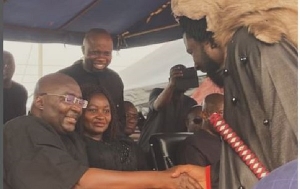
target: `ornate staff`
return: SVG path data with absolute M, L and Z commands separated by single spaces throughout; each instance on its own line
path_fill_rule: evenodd
M 268 175 L 269 171 L 266 168 L 259 160 L 257 157 L 248 147 L 242 140 L 232 129 L 225 121 L 220 114 L 216 113 L 214 113 L 209 118 L 210 122 L 216 130 L 223 138 L 234 150 L 239 156 L 242 160 L 250 169 L 255 175 L 258 179 L 260 179 L 267 175 Z

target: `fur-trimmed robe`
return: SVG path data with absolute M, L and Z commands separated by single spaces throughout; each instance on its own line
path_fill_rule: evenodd
M 227 46 L 227 57 L 225 61 L 224 88 L 225 103 L 224 108 L 224 116 L 226 121 L 257 156 L 270 171 L 292 160 L 297 158 L 298 142 L 297 104 L 297 85 L 298 59 L 297 50 L 294 45 L 284 38 L 280 42 L 270 45 L 256 39 L 253 35 L 248 32 L 247 28 L 240 28 L 233 36 Z M 231 148 L 231 147 L 224 142 L 222 146 L 220 165 L 220 189 L 234 189 L 242 186 L 246 189 L 251 189 L 257 181 L 256 177 Z
M 199 19 L 206 15 L 209 30 L 215 32 L 215 40 L 221 47 L 226 49 L 226 58 L 224 64 L 224 89 L 225 99 L 224 114 L 225 120 L 258 157 L 270 171 L 298 157 L 298 149 L 297 94 L 298 66 L 297 33 L 297 1 L 264 0 L 260 1 L 256 0 L 226 0 L 217 2 L 213 0 L 172 0 L 172 7 L 175 15 L 188 17 L 192 19 Z M 251 189 L 258 180 L 255 176 L 232 149 L 223 141 L 220 164 L 219 189 L 237 189 L 241 186 L 245 189 Z
M 172 0 L 171 3 L 173 13 L 177 16 L 185 16 L 195 20 L 200 19 L 206 16 L 208 26 L 208 30 L 214 32 L 215 39 L 218 44 L 224 47 L 229 41 L 238 28 L 243 27 L 247 27 L 250 33 L 254 34 L 255 37 L 260 40 L 267 43 L 278 43 L 282 37 L 286 37 L 290 41 L 297 47 L 298 43 L 298 7 L 297 0 Z

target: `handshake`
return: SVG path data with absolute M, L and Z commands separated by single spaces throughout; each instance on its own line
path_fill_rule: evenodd
M 164 172 L 171 174 L 171 177 L 174 182 L 174 186 L 169 187 L 172 188 L 181 189 L 207 189 L 207 186 L 211 184 L 206 182 L 211 179 L 205 177 L 210 177 L 210 174 L 206 174 L 208 170 L 205 169 L 211 169 L 208 167 L 204 167 L 193 165 L 180 165 L 169 169 Z

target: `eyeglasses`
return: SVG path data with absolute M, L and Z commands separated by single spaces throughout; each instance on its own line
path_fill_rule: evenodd
M 131 114 L 127 113 L 126 116 L 126 118 L 131 119 L 136 119 L 137 120 L 138 119 L 138 115 L 136 114 Z
M 49 94 L 51 93 L 41 93 L 40 95 L 44 96 L 43 95 L 55 96 L 64 97 L 64 102 L 68 103 L 69 104 L 77 104 L 81 106 L 81 108 L 86 108 L 88 104 L 88 101 L 86 100 L 84 100 L 80 98 L 78 98 L 72 95 L 66 94 L 68 95 Z

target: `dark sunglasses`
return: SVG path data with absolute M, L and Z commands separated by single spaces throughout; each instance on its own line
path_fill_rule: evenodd
M 196 124 L 201 124 L 202 122 L 202 118 L 195 118 L 194 120 L 193 118 L 193 123 Z

